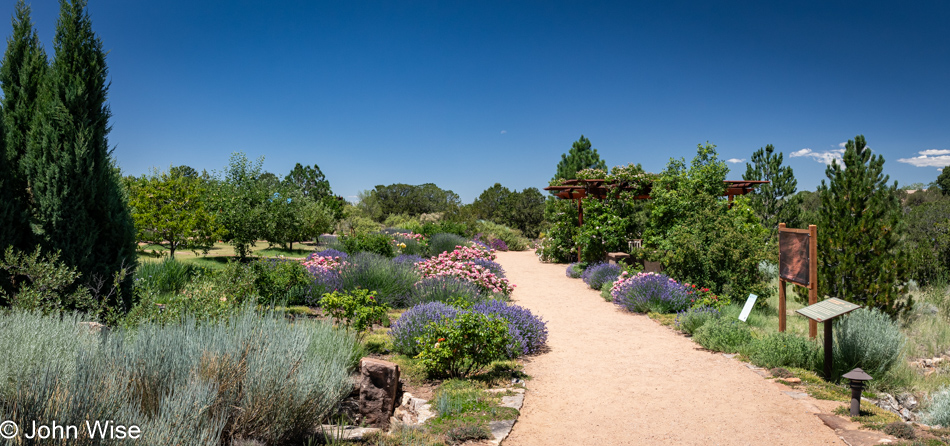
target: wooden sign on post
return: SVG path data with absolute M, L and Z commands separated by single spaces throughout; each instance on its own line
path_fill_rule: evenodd
M 817 226 L 809 225 L 808 229 L 800 229 L 786 228 L 785 223 L 779 223 L 779 331 L 783 333 L 786 329 L 786 286 L 788 281 L 809 288 L 809 305 L 817 304 Z M 817 335 L 817 322 L 809 319 L 809 337 L 814 339 Z
M 810 305 L 796 311 L 807 318 L 811 323 L 824 322 L 824 375 L 827 380 L 831 380 L 835 379 L 831 375 L 833 368 L 833 333 L 832 320 L 840 316 L 860 308 L 858 305 L 835 298 L 830 298 L 819 303 Z

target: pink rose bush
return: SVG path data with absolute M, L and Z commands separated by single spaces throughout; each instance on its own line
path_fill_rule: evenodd
M 508 297 L 515 287 L 505 278 L 497 275 L 485 266 L 477 264 L 477 260 L 494 260 L 495 256 L 492 250 L 487 251 L 479 249 L 464 247 L 460 247 L 450 252 L 445 252 L 435 257 L 423 261 L 416 264 L 423 278 L 446 276 L 451 276 L 477 284 L 489 292 L 501 293 Z
M 303 266 L 307 268 L 310 273 L 316 276 L 323 275 L 331 271 L 338 271 L 347 263 L 339 256 L 334 257 L 326 256 L 327 257 L 312 255 L 302 262 Z

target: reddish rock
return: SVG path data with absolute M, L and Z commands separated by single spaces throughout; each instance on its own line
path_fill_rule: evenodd
M 398 395 L 400 374 L 398 364 L 371 358 L 363 358 L 360 363 L 360 372 L 361 376 L 359 394 L 359 406 L 362 419 L 366 425 L 383 429 L 388 429 L 391 417 L 395 409 Z

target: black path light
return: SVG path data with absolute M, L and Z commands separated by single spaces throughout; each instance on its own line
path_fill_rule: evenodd
M 862 391 L 865 387 L 865 382 L 873 379 L 860 368 L 856 368 L 842 376 L 849 380 L 849 385 L 852 390 L 852 395 L 850 409 L 850 414 L 852 417 L 856 417 L 860 415 L 860 403 Z

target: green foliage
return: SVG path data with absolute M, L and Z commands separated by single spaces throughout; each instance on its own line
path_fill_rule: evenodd
M 306 294 L 314 278 L 300 262 L 294 260 L 274 259 L 261 259 L 251 264 L 255 274 L 254 286 L 259 297 L 259 303 L 272 305 L 277 304 L 295 305 L 305 303 Z
M 823 181 L 817 190 L 822 200 L 818 236 L 818 294 L 840 298 L 861 305 L 879 309 L 894 316 L 908 307 L 901 299 L 908 271 L 907 255 L 901 243 L 904 226 L 896 182 L 891 186 L 886 185 L 889 177 L 883 174 L 884 158 L 872 154 L 861 134 L 854 139 L 847 142 L 843 158 L 844 166 L 834 162 L 825 170 L 830 183 Z
M 205 183 L 201 179 L 185 176 L 175 176 L 165 172 L 154 172 L 151 176 L 139 178 L 129 183 L 129 202 L 136 227 L 138 241 L 162 246 L 168 249 L 170 257 L 174 258 L 176 250 L 185 249 L 207 253 L 220 236 L 215 214 L 209 211 L 208 195 Z
M 745 323 L 729 318 L 715 318 L 707 322 L 694 331 L 693 337 L 695 341 L 705 348 L 714 351 L 719 351 L 727 353 L 737 353 L 748 345 L 752 340 L 752 334 L 750 328 Z
M 59 310 L 78 310 L 97 314 L 102 310 L 101 304 L 95 300 L 87 288 L 74 286 L 82 274 L 61 262 L 58 253 L 43 255 L 38 247 L 30 254 L 20 252 L 8 247 L 4 253 L 0 266 L 10 278 L 12 291 L 10 292 L 0 289 L 0 294 L 12 307 L 28 310 L 41 310 L 45 313 L 53 313 Z
M 0 345 L 4 346 L 6 359 L 0 362 L 0 401 L 10 396 L 8 383 L 28 382 L 39 376 L 44 369 L 49 368 L 61 371 L 64 379 L 69 379 L 75 372 L 75 359 L 81 352 L 93 349 L 98 341 L 87 328 L 79 324 L 85 320 L 81 313 L 65 313 L 53 315 L 43 315 L 40 311 L 14 310 L 0 314 Z
M 207 276 L 197 276 L 189 282 L 177 293 L 160 296 L 150 293 L 142 295 L 136 304 L 122 319 L 119 323 L 121 327 L 132 329 L 145 324 L 158 324 L 163 325 L 180 323 L 184 320 L 188 319 L 200 322 L 221 321 L 231 316 L 241 308 L 241 303 L 248 299 L 239 299 L 224 291 L 219 279 Z
M 943 169 L 937 179 L 936 183 L 939 188 L 944 195 L 950 195 L 950 170 L 947 169 Z
M 348 236 L 341 236 L 339 240 L 348 254 L 354 254 L 360 252 L 369 252 L 381 255 L 387 257 L 393 257 L 395 254 L 395 248 L 389 235 L 384 233 L 358 233 Z
M 467 240 L 459 235 L 447 233 L 439 233 L 431 236 L 429 243 L 429 256 L 436 256 L 444 252 L 451 252 L 458 246 L 467 246 L 468 244 Z
M 879 378 L 889 371 L 902 358 L 902 352 L 906 339 L 899 326 L 886 314 L 878 310 L 861 308 L 837 320 L 834 327 L 834 364 L 833 379 L 837 380 L 840 376 L 856 367 L 860 367 L 872 377 Z
M 483 241 L 487 239 L 491 240 L 496 239 L 503 240 L 510 251 L 525 251 L 528 247 L 528 240 L 524 238 L 521 231 L 517 229 L 513 229 L 507 226 L 483 220 L 478 220 L 475 225 L 475 232 L 481 234 Z
M 102 42 L 94 33 L 84 0 L 61 3 L 54 41 L 55 53 L 48 74 L 41 85 L 34 117 L 29 134 L 26 154 L 20 163 L 30 183 L 34 216 L 44 252 L 60 251 L 63 262 L 79 271 L 86 285 L 93 287 L 107 282 L 123 269 L 134 270 L 136 263 L 135 229 L 108 142 L 111 112 L 107 102 L 108 74 Z M 107 297 L 109 307 L 125 310 L 131 305 L 131 280 L 123 280 L 118 292 Z
M 927 284 L 950 277 L 950 231 L 950 199 L 944 198 L 939 200 L 920 204 L 906 209 L 905 220 L 907 224 L 905 241 L 911 267 L 910 276 L 921 284 Z M 916 193 L 911 196 L 919 195 Z
M 359 208 L 349 205 L 345 205 L 343 213 L 345 217 L 337 223 L 337 233 L 350 235 L 372 233 L 380 231 L 383 226 L 372 219 L 364 215 Z
M 319 306 L 329 313 L 338 323 L 342 323 L 345 328 L 353 328 L 359 336 L 371 328 L 373 324 L 382 324 L 386 318 L 389 307 L 385 304 L 377 301 L 375 292 L 362 289 L 358 289 L 347 292 L 335 292 L 324 294 L 320 300 Z
M 914 427 L 907 423 L 900 421 L 893 422 L 886 425 L 883 430 L 886 434 L 903 439 L 916 439 L 916 433 Z
M 364 252 L 350 256 L 347 260 L 347 266 L 343 268 L 340 274 L 343 290 L 355 290 L 360 288 L 376 292 L 379 300 L 394 308 L 405 308 L 414 284 L 420 280 L 420 274 L 413 263 L 397 263 L 390 259 L 374 253 Z
M 294 167 L 285 178 L 284 182 L 301 193 L 302 195 L 310 198 L 316 201 L 332 196 L 332 192 L 329 181 L 325 177 L 318 165 L 306 166 L 296 163 Z
M 709 321 L 714 319 L 718 319 L 722 316 L 719 311 L 713 308 L 706 306 L 695 306 L 677 314 L 674 323 L 676 329 L 688 335 L 694 335 L 697 330 Z
M 532 238 L 538 237 L 544 221 L 545 203 L 545 197 L 537 188 L 531 187 L 523 189 L 520 193 L 516 191 L 511 193 L 505 202 L 507 213 L 503 223 L 519 230 L 527 237 Z
M 612 302 L 611 290 L 613 286 L 613 283 L 604 283 L 600 290 L 600 294 L 603 299 L 608 302 Z
M 219 223 L 226 231 L 225 240 L 231 244 L 239 258 L 243 261 L 250 253 L 250 249 L 265 232 L 267 222 L 265 204 L 268 197 L 266 186 L 261 180 L 263 157 L 252 164 L 244 153 L 236 152 L 231 155 L 228 166 L 221 180 L 215 183 L 213 206 L 217 209 Z
M 938 425 L 946 427 L 950 427 L 950 387 L 945 387 L 928 396 L 922 421 L 931 425 Z
M 379 185 L 375 186 L 374 190 L 368 192 L 361 201 L 367 201 L 366 207 L 375 209 L 373 218 L 377 221 L 382 221 L 390 214 L 407 214 L 411 216 L 417 216 L 422 214 L 444 212 L 457 208 L 460 203 L 459 196 L 450 190 L 443 190 L 433 183 L 428 183 L 416 186 L 396 183 L 387 186 Z
M 752 363 L 765 368 L 786 367 L 795 367 L 814 371 L 819 369 L 822 363 L 821 349 L 818 344 L 803 337 L 789 332 L 782 333 L 778 332 L 772 332 L 761 338 L 755 339 L 751 342 L 748 355 Z
M 769 144 L 765 148 L 761 148 L 752 155 L 751 162 L 746 164 L 746 170 L 742 180 L 751 181 L 769 181 L 770 183 L 759 185 L 752 197 L 750 205 L 763 225 L 769 232 L 769 239 L 777 238 L 778 224 L 785 223 L 789 227 L 795 228 L 799 227 L 800 207 L 796 193 L 797 187 L 797 181 L 790 166 L 782 166 L 783 156 L 781 152 L 775 155 L 773 146 Z
M 551 226 L 542 237 L 536 252 L 542 261 L 560 263 L 566 263 L 575 259 L 574 244 L 575 237 L 578 232 L 578 217 L 576 205 L 571 201 L 549 197 L 546 202 L 545 209 L 545 219 Z
M 647 223 L 649 213 L 648 204 L 641 200 L 636 200 L 633 192 L 619 192 L 616 198 L 602 200 L 594 198 L 583 198 L 584 225 L 579 228 L 574 238 L 574 243 L 582 246 L 582 260 L 590 262 L 603 260 L 608 252 L 628 252 L 628 240 L 641 238 Z
M 456 378 L 466 377 L 494 361 L 505 359 L 508 345 L 515 342 L 511 337 L 506 319 L 471 311 L 464 311 L 454 317 L 431 323 L 420 340 L 422 348 L 418 358 L 430 376 L 446 376 Z
M 351 336 L 324 323 L 299 322 L 289 325 L 280 314 L 259 315 L 250 307 L 217 324 L 199 324 L 191 320 L 168 325 L 146 324 L 133 333 L 116 333 L 107 337 L 94 337 L 92 344 L 77 335 L 71 364 L 60 368 L 61 360 L 44 365 L 26 380 L 0 381 L 0 413 L 12 414 L 12 420 L 23 426 L 49 415 L 62 424 L 80 424 L 85 420 L 110 420 L 122 424 L 137 424 L 155 444 L 183 444 L 192 445 L 229 444 L 238 439 L 266 445 L 300 444 L 312 434 L 311 427 L 321 422 L 352 389 L 349 377 L 361 353 L 357 341 Z M 22 348 L 37 352 L 46 350 L 47 337 L 28 339 Z M 7 369 L 25 369 L 18 364 L 35 361 L 33 355 L 23 355 L 6 362 Z M 63 332 L 74 329 L 76 320 L 49 318 L 59 323 Z M 17 327 L 6 323 L 10 316 L 3 316 L 0 333 Z M 74 369 L 73 373 L 61 373 L 67 367 Z
M 30 200 L 26 173 L 20 163 L 27 151 L 27 141 L 38 104 L 38 97 L 41 83 L 47 69 L 47 58 L 30 18 L 30 7 L 20 0 L 16 4 L 12 35 L 8 40 L 8 45 L 0 69 L 0 85 L 3 91 L 2 106 L 2 122 L 0 126 L 0 175 L 0 211 L 0 249 L 10 246 L 23 250 L 29 249 L 33 242 L 33 234 L 30 225 Z M 4 283 L 0 277 L 0 287 Z
M 488 220 L 495 222 L 503 222 L 507 220 L 507 215 L 509 211 L 507 207 L 508 201 L 512 191 L 496 182 L 493 186 L 485 190 L 477 197 L 473 203 L 474 212 L 477 219 Z
M 651 221 L 644 238 L 652 243 L 657 244 L 668 238 L 671 232 L 693 216 L 705 210 L 717 208 L 721 209 L 726 205 L 719 200 L 725 190 L 724 181 L 729 170 L 724 161 L 719 159 L 714 145 L 708 143 L 704 145 L 698 145 L 697 154 L 692 160 L 688 170 L 684 159 L 670 159 L 666 168 L 654 182 L 651 193 L 652 199 Z
M 581 135 L 578 141 L 574 142 L 571 148 L 567 154 L 562 154 L 561 159 L 557 166 L 557 171 L 552 180 L 565 179 L 574 179 L 578 171 L 591 168 L 607 169 L 606 163 L 600 159 L 597 149 L 592 149 L 590 140 Z
M 766 258 L 764 241 L 768 233 L 759 223 L 748 204 L 747 198 L 739 197 L 733 203 L 731 210 L 718 203 L 710 203 L 710 207 L 697 209 L 693 214 L 684 217 L 678 226 L 670 229 L 667 237 L 658 245 L 667 251 L 663 259 L 667 274 L 682 281 L 704 285 L 717 294 L 735 298 L 743 297 L 751 293 L 764 297 L 770 292 L 766 282 L 761 281 L 758 264 Z
M 134 275 L 135 286 L 148 294 L 158 295 L 179 293 L 194 278 L 202 273 L 199 268 L 189 263 L 183 263 L 169 258 L 159 262 L 146 262 L 139 266 Z

